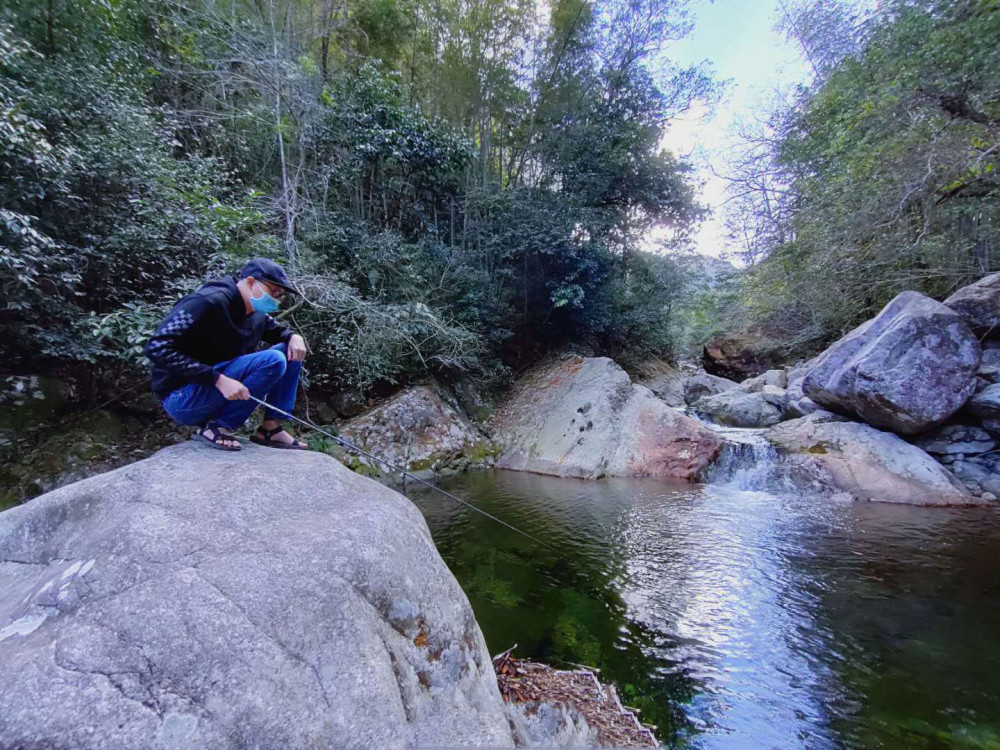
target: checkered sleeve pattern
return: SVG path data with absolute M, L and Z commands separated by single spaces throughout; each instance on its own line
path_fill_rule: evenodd
M 146 346 L 145 355 L 155 367 L 163 368 L 186 381 L 213 384 L 217 376 L 214 370 L 208 365 L 197 360 L 180 350 L 179 343 L 195 324 L 200 311 L 196 309 L 187 309 L 177 306 L 161 324 Z

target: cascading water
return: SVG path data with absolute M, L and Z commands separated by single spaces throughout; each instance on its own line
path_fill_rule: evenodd
M 704 478 L 706 483 L 738 490 L 759 491 L 781 489 L 786 482 L 777 451 L 763 436 L 763 430 L 724 427 L 706 423 L 712 429 L 720 435 L 725 441 L 719 457 L 706 472 Z

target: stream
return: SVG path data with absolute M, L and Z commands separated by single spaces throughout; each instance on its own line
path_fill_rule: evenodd
M 844 501 L 810 495 L 784 485 L 773 471 L 773 456 L 751 436 L 725 459 L 707 484 L 691 485 L 655 479 L 575 480 L 504 471 L 471 473 L 443 480 L 440 485 L 549 544 L 546 548 L 427 489 L 406 488 L 424 514 L 441 554 L 466 591 L 493 655 L 517 643 L 516 655 L 558 665 L 577 663 L 599 667 L 602 679 L 615 683 L 625 703 L 638 708 L 667 746 L 706 748 L 893 748 L 1000 748 L 1000 518 L 995 509 L 945 509 Z

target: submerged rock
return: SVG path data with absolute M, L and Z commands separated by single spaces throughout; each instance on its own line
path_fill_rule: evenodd
M 700 373 L 688 378 L 684 383 L 683 399 L 686 404 L 691 405 L 704 397 L 721 393 L 737 388 L 739 384 L 734 381 L 705 373 Z
M 968 505 L 980 502 L 951 473 L 922 450 L 893 434 L 825 412 L 816 413 L 772 427 L 766 434 L 768 440 L 777 448 L 800 481 L 817 481 L 828 490 L 848 493 L 859 499 L 920 505 Z
M 173 747 L 198 748 L 353 748 L 475 745 L 509 747 L 513 741 L 486 646 L 467 599 L 436 550 L 422 515 L 404 496 L 348 470 L 326 455 L 245 446 L 241 453 L 223 453 L 189 441 L 162 451 L 147 460 L 70 485 L 0 514 L 0 732 L 4 747 L 127 748 Z
M 887 305 L 875 318 L 863 324 L 834 344 L 815 359 L 804 380 L 803 391 L 817 404 L 834 411 L 857 417 L 872 425 L 904 434 L 918 434 L 942 423 L 959 410 L 976 389 L 976 372 L 982 355 L 979 342 L 965 323 L 949 308 L 916 292 L 904 292 Z
M 489 441 L 465 416 L 446 402 L 430 386 L 416 386 L 402 391 L 380 405 L 361 415 L 342 424 L 340 434 L 346 439 L 394 465 L 422 470 L 445 465 L 467 454 L 476 454 L 481 460 L 490 454 Z
M 503 448 L 496 467 L 554 475 L 593 478 L 604 476 L 666 476 L 692 480 L 718 455 L 722 441 L 706 427 L 666 405 L 645 387 L 634 385 L 622 368 L 609 359 L 572 356 L 536 368 L 518 382 L 508 401 L 494 413 L 491 426 L 495 442 Z

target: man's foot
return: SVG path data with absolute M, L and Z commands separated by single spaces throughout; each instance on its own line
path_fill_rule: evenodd
M 297 438 L 292 436 L 275 421 L 267 420 L 260 426 L 255 434 L 251 437 L 251 441 L 257 444 L 276 448 L 298 450 L 307 450 L 308 446 Z
M 225 428 L 223 428 L 213 422 L 209 422 L 195 432 L 194 437 L 203 441 L 215 448 L 228 451 L 239 451 L 242 447 L 238 440 Z

